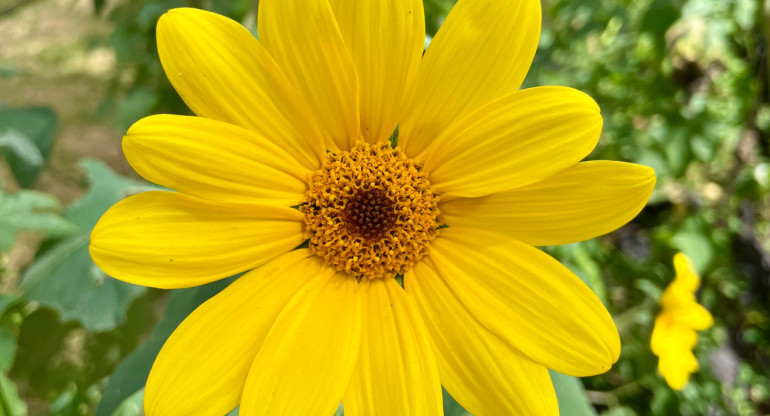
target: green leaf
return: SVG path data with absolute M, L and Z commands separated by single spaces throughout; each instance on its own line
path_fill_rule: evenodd
M 21 299 L 14 293 L 8 294 L 0 294 L 0 319 L 4 315 L 7 310 Z
M 59 202 L 51 196 L 34 191 L 23 190 L 12 194 L 0 191 L 0 251 L 6 251 L 10 249 L 19 231 L 24 230 L 40 231 L 55 237 L 68 235 L 77 231 L 77 227 L 68 221 L 59 216 L 58 213 L 61 209 Z
M 65 212 L 65 217 L 83 229 L 89 232 L 106 210 L 117 202 L 129 195 L 147 190 L 158 189 L 157 187 L 148 183 L 125 178 L 118 175 L 102 162 L 94 159 L 85 159 L 80 162 L 81 167 L 86 170 L 88 179 L 91 184 L 90 190 L 84 197 L 70 205 Z
M 143 414 L 143 405 L 144 391 L 145 390 L 141 389 L 124 400 L 116 410 L 112 416 L 139 416 Z
M 681 230 L 674 235 L 671 240 L 672 245 L 690 257 L 696 270 L 700 273 L 704 273 L 710 264 L 714 255 L 714 251 L 711 243 L 707 237 L 702 233 L 697 231 Z
M 13 129 L 0 131 L 0 152 L 14 165 L 21 166 L 31 170 L 39 171 L 43 169 L 45 161 L 41 152 L 32 140 L 32 139 L 23 133 Z
M 557 397 L 561 415 L 580 416 L 596 416 L 596 412 L 588 400 L 581 382 L 578 378 L 561 374 L 551 370 L 549 370 Z
M 13 332 L 4 326 L 0 326 L 0 373 L 7 372 L 11 367 L 15 357 L 17 346 L 17 341 Z
M 65 213 L 65 217 L 80 228 L 75 235 L 56 244 L 37 259 L 25 272 L 22 281 L 22 288 L 28 298 L 59 311 L 63 320 L 78 320 L 88 331 L 103 331 L 111 329 L 121 324 L 132 301 L 144 293 L 146 288 L 109 278 L 92 262 L 88 250 L 90 232 L 97 221 L 109 207 L 130 193 L 150 188 L 146 184 L 121 177 L 113 172 L 101 162 L 93 160 L 85 160 L 80 163 L 86 170 L 92 185 L 89 192 L 81 199 L 69 206 Z
M 28 298 L 59 311 L 62 321 L 77 320 L 89 331 L 104 331 L 112 329 L 123 323 L 126 314 L 131 302 L 145 292 L 146 288 L 112 279 L 102 272 L 92 261 L 88 252 L 89 234 L 81 234 L 62 242 L 42 256 L 30 267 L 24 275 L 22 287 Z
M 22 71 L 20 70 L 7 67 L 0 67 L 0 78 L 11 78 L 21 73 Z
M 446 416 L 471 416 L 460 404 L 456 402 L 454 398 L 442 387 L 443 404 L 444 414 Z
M 118 104 L 117 127 L 121 131 L 125 131 L 135 122 L 141 118 L 151 113 L 153 109 L 158 103 L 158 97 L 155 91 L 143 88 L 137 88 L 124 97 Z
M 29 187 L 33 185 L 49 157 L 56 134 L 58 122 L 56 114 L 53 110 L 47 107 L 31 107 L 29 108 L 0 108 L 0 152 L 6 159 L 20 186 Z
M 0 416 L 27 416 L 27 409 L 25 404 L 21 399 L 15 386 L 12 382 L 4 373 L 0 372 Z
M 181 322 L 199 305 L 223 289 L 233 279 L 225 279 L 198 287 L 171 291 L 166 309 L 163 317 L 144 344 L 130 354 L 116 369 L 111 376 L 96 411 L 96 416 L 110 416 L 124 400 L 144 387 L 154 360 L 166 340 Z

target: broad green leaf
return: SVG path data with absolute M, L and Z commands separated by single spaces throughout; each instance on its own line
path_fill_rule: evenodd
M 561 374 L 551 370 L 549 370 L 557 397 L 561 415 L 578 416 L 596 416 L 596 412 L 593 407 L 589 402 L 582 384 L 578 378 Z
M 0 294 L 0 319 L 4 313 L 18 301 L 21 299 L 15 294 L 10 293 L 8 294 Z
M 53 110 L 47 107 L 31 107 L 29 108 L 0 108 L 0 152 L 6 159 L 19 184 L 23 187 L 29 187 L 33 185 L 50 155 L 52 146 L 55 139 L 58 122 L 56 114 Z
M 10 249 L 19 231 L 24 230 L 40 231 L 54 237 L 72 234 L 77 231 L 77 227 L 60 216 L 61 207 L 58 201 L 51 196 L 34 191 L 24 190 L 15 193 L 6 193 L 0 190 L 0 251 L 6 251 Z
M 62 321 L 77 320 L 89 331 L 103 331 L 115 328 L 122 323 L 132 301 L 144 293 L 146 288 L 112 279 L 102 272 L 91 260 L 88 251 L 88 234 L 80 234 L 58 244 L 38 259 L 24 274 L 23 288 L 28 298 L 59 311 Z
M 139 416 L 143 414 L 143 409 L 144 389 L 140 389 L 140 390 L 130 396 L 123 401 L 113 414 L 112 416 Z
M 17 341 L 15 335 L 7 328 L 3 326 L 0 326 L 0 373 L 7 372 L 11 367 L 15 357 L 17 346 Z
M 471 416 L 460 404 L 456 402 L 454 398 L 442 387 L 442 392 L 444 415 L 447 416 Z
M 97 221 L 109 207 L 129 195 L 151 189 L 158 189 L 154 185 L 119 176 L 101 161 L 90 159 L 85 159 L 80 162 L 81 167 L 86 170 L 88 179 L 91 186 L 88 192 L 84 197 L 70 205 L 65 212 L 65 217 L 89 233 Z
M 144 344 L 130 354 L 116 369 L 110 377 L 96 412 L 96 416 L 110 416 L 124 400 L 144 387 L 154 360 L 166 340 L 177 326 L 199 305 L 220 291 L 232 280 L 225 279 L 199 287 L 175 290 L 171 291 L 166 309 L 163 317 Z
M 11 78 L 21 73 L 21 71 L 16 69 L 5 67 L 0 67 L 0 78 Z
M 125 131 L 135 122 L 141 118 L 151 113 L 153 108 L 158 104 L 158 96 L 156 91 L 144 88 L 136 88 L 123 98 L 118 104 L 117 127 L 119 131 Z
M 27 169 L 39 171 L 43 169 L 45 161 L 41 152 L 32 140 L 28 136 L 21 132 L 13 129 L 0 130 L 0 154 L 2 154 L 11 161 L 13 165 L 21 166 Z
M 25 404 L 18 395 L 18 391 L 13 383 L 4 373 L 0 372 L 0 416 L 27 416 L 27 409 Z
M 145 288 L 113 279 L 104 274 L 91 260 L 88 251 L 89 236 L 92 228 L 103 213 L 112 205 L 127 195 L 149 188 L 146 184 L 118 176 L 100 161 L 85 160 L 80 163 L 86 171 L 92 185 L 88 193 L 81 199 L 68 207 L 63 216 L 79 227 L 78 233 L 55 245 L 38 258 L 25 272 L 22 281 L 22 289 L 28 298 L 59 311 L 63 320 L 78 320 L 88 331 L 104 331 L 114 328 L 122 323 L 128 308 L 133 300 L 145 292 Z

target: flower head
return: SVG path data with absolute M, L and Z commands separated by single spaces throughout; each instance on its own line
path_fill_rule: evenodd
M 651 168 L 611 161 L 580 162 L 596 146 L 603 123 L 598 106 L 588 95 L 565 87 L 519 89 L 538 45 L 541 14 L 538 0 L 459 0 L 423 56 L 424 18 L 420 0 L 263 0 L 259 2 L 259 41 L 246 29 L 227 18 L 199 10 L 175 8 L 160 19 L 157 29 L 159 56 L 170 81 L 197 117 L 162 115 L 148 117 L 131 126 L 122 144 L 128 161 L 141 176 L 177 192 L 146 192 L 128 198 L 111 208 L 93 230 L 90 251 L 95 262 L 108 274 L 129 282 L 163 288 L 188 287 L 249 271 L 190 315 L 171 336 L 156 359 L 145 390 L 147 415 L 222 414 L 239 405 L 241 414 L 330 415 L 342 401 L 347 414 L 441 414 L 441 384 L 473 414 L 557 414 L 558 408 L 547 368 L 581 377 L 604 372 L 617 360 L 621 344 L 610 315 L 592 291 L 562 265 L 533 246 L 575 242 L 610 232 L 633 218 L 645 204 L 656 182 Z M 388 141 L 398 125 L 398 147 Z
M 676 274 L 674 281 L 666 288 L 660 301 L 662 310 L 656 318 L 651 339 L 651 346 L 653 353 L 659 357 L 659 371 L 671 388 L 681 390 L 687 384 L 690 374 L 698 371 L 698 363 L 692 351 L 698 341 L 696 331 L 704 330 L 713 326 L 713 317 L 704 307 L 697 303 L 695 292 L 700 284 L 700 279 L 689 258 L 684 253 L 677 253 L 674 257 L 674 263 Z

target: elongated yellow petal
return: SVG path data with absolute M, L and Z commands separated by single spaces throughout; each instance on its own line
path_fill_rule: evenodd
M 487 329 L 476 319 L 448 285 L 446 279 L 438 274 L 436 267 L 430 258 L 422 262 L 406 273 L 404 281 L 407 293 L 417 306 L 420 314 L 427 326 L 436 350 L 442 384 L 461 405 L 473 415 L 558 415 L 558 405 L 549 374 L 547 370 L 507 344 Z
M 330 0 L 337 22 L 346 45 L 355 64 L 360 86 L 360 99 L 361 129 L 364 139 L 371 143 L 386 140 L 392 134 L 412 96 L 424 45 L 425 30 L 422 1 L 418 0 Z
M 681 390 L 687 384 L 690 374 L 698 370 L 698 363 L 692 351 L 696 344 L 698 339 L 695 331 L 707 329 L 713 325 L 713 317 L 703 306 L 697 303 L 695 294 L 700 282 L 700 278 L 694 268 L 690 259 L 682 253 L 677 253 L 674 257 L 676 276 L 672 283 L 665 290 L 660 301 L 663 311 L 656 317 L 650 343 L 652 352 L 659 357 L 659 371 L 671 387 L 676 390 Z
M 259 4 L 258 27 L 260 40 L 309 105 L 327 137 L 327 147 L 348 150 L 360 136 L 358 84 L 354 64 L 345 45 L 328 0 L 261 0 Z
M 270 56 L 251 33 L 241 25 L 223 16 L 202 10 L 182 8 L 172 10 L 162 16 L 157 25 L 158 52 L 167 77 L 188 106 L 199 116 L 225 121 L 254 131 L 269 139 L 288 152 L 307 168 L 313 170 L 317 169 L 324 154 L 323 137 L 307 105 L 299 93 L 295 90 Z
M 220 293 L 199 307 L 183 321 L 166 342 L 155 361 L 145 389 L 145 411 L 148 416 L 201 415 L 221 416 L 238 406 L 248 372 L 268 332 L 281 310 L 301 287 L 321 274 L 323 261 L 305 248 L 284 255 L 241 277 Z
M 691 350 L 697 343 L 697 335 L 695 331 L 689 328 L 679 325 L 664 315 L 661 315 L 656 318 L 651 339 L 651 349 L 654 354 L 661 356 L 666 355 L 669 351 L 686 350 Z
M 438 137 L 428 149 L 424 167 L 429 176 L 434 189 L 446 196 L 476 197 L 522 187 L 542 180 L 577 163 L 590 153 L 598 141 L 602 125 L 602 119 L 597 105 L 590 97 L 574 89 L 563 87 L 536 87 L 511 94 L 482 107 L 452 125 Z
M 162 288 L 180 288 L 200 285 L 259 266 L 299 245 L 302 241 L 302 215 L 294 209 L 276 206 L 231 206 L 212 203 L 172 192 L 154 191 L 141 193 L 127 198 L 111 207 L 97 223 L 91 234 L 90 253 L 95 263 L 108 275 L 134 284 Z
M 361 415 L 373 416 L 382 415 L 442 415 L 442 393 L 434 355 L 427 333 L 416 310 L 404 291 L 394 279 L 375 279 L 364 284 L 363 331 L 358 363 L 343 403 L 345 414 L 350 416 Z
M 284 150 L 257 134 L 236 126 L 206 118 L 169 115 L 155 115 L 140 120 L 131 127 L 123 141 L 123 149 L 128 161 L 139 174 L 153 182 L 199 198 L 220 202 L 233 203 L 299 205 L 303 199 L 306 188 L 305 178 L 310 172 Z
M 460 0 L 454 7 L 426 52 L 422 62 L 414 99 L 400 127 L 399 144 L 410 157 L 420 154 L 445 129 L 453 122 L 491 101 L 514 92 L 520 87 L 534 56 L 540 36 L 541 8 L 539 0 Z
M 661 298 L 660 303 L 663 308 L 664 313 L 672 313 L 677 312 L 682 315 L 684 320 L 692 320 L 697 327 L 693 329 L 704 329 L 712 325 L 711 315 L 697 303 L 695 292 L 700 284 L 700 278 L 691 261 L 684 253 L 677 253 L 674 257 L 674 265 L 676 273 L 675 278 L 665 290 Z M 690 315 L 688 318 L 684 315 Z
M 674 284 L 677 287 L 682 290 L 693 292 L 697 289 L 700 284 L 700 277 L 694 267 L 690 258 L 686 255 L 682 253 L 677 253 L 674 257 L 674 265 L 676 274 Z
M 691 350 L 697 344 L 697 335 L 695 331 L 670 320 L 667 316 L 661 315 L 656 318 L 651 339 L 651 349 L 655 355 L 659 355 L 659 362 L 658 367 L 661 374 L 670 386 L 676 390 L 681 390 L 687 384 L 690 374 L 698 370 L 698 363 Z
M 553 258 L 529 245 L 510 239 L 502 239 L 497 233 L 451 228 L 445 228 L 432 245 L 430 254 L 438 273 L 472 315 L 483 325 L 507 343 L 540 364 L 564 374 L 579 376 L 595 375 L 607 371 L 618 358 L 620 351 L 619 335 L 608 312 L 595 295 L 581 280 Z
M 681 390 L 685 387 L 689 380 L 690 374 L 698 371 L 699 366 L 696 358 L 691 350 L 683 349 L 678 350 L 671 354 L 665 355 L 660 357 L 658 368 L 661 374 L 672 389 Z
M 333 269 L 327 268 L 327 274 L 308 284 L 295 295 L 279 316 L 264 342 L 249 373 L 241 403 L 240 414 L 244 416 L 267 415 L 303 416 L 308 415 L 331 415 L 337 409 L 349 384 L 357 360 L 361 337 L 361 291 L 356 279 L 342 274 L 334 274 Z
M 668 315 L 677 324 L 698 331 L 710 328 L 713 324 L 713 318 L 708 310 L 693 299 L 692 302 L 685 306 L 671 311 L 665 311 L 664 314 Z
M 539 246 L 565 244 L 589 239 L 615 230 L 634 218 L 644 206 L 652 193 L 655 183 L 654 171 L 644 166 L 621 162 L 605 161 L 592 161 L 580 163 L 548 178 L 525 187 L 478 198 L 459 198 L 438 204 L 444 220 L 450 227 L 466 227 L 483 229 L 504 234 L 529 244 Z

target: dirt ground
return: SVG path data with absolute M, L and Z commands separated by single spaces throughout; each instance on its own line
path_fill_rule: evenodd
M 103 160 L 119 172 L 125 174 L 131 172 L 120 150 L 121 133 L 112 128 L 110 120 L 99 120 L 95 118 L 96 111 L 104 96 L 106 86 L 114 68 L 115 60 L 108 48 L 90 46 L 101 44 L 109 35 L 112 26 L 106 19 L 94 14 L 91 0 L 50 0 L 33 2 L 0 20 L 0 63 L 0 67 L 14 71 L 18 74 L 6 79 L 0 78 L 0 102 L 9 107 L 51 106 L 59 117 L 59 130 L 48 169 L 42 174 L 35 188 L 53 195 L 65 204 L 77 198 L 83 191 L 83 174 L 76 164 L 82 157 L 93 157 Z

